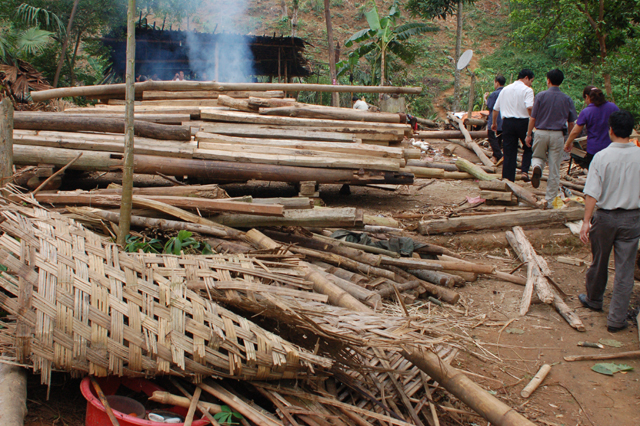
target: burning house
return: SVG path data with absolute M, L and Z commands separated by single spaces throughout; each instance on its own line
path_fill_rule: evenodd
M 170 80 L 182 70 L 189 80 L 212 80 L 224 82 L 244 82 L 253 81 L 260 76 L 283 79 L 287 81 L 294 77 L 304 77 L 310 75 L 304 55 L 305 41 L 297 37 L 255 36 L 225 33 L 202 33 L 193 31 L 165 30 L 139 25 L 136 28 L 136 75 L 143 75 L 153 79 Z M 103 38 L 103 43 L 111 48 L 111 58 L 112 66 L 107 75 L 105 80 L 109 82 L 123 81 L 126 67 L 126 27 L 121 27 Z

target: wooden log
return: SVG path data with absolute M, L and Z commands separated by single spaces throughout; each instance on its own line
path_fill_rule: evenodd
M 542 207 L 538 202 L 537 198 L 528 190 L 519 185 L 516 184 L 508 180 L 504 179 L 503 181 L 516 196 L 520 200 L 524 203 L 534 208 L 540 209 Z
M 414 137 L 417 139 L 465 139 L 463 133 L 458 130 L 448 130 L 444 131 L 432 131 L 414 132 Z M 481 139 L 489 137 L 487 131 L 471 131 L 469 133 L 472 138 L 477 139 Z
M 460 145 L 452 144 L 448 144 L 443 150 L 444 154 L 448 156 L 453 156 L 456 150 L 459 146 Z
M 463 122 L 464 126 L 484 126 L 488 123 L 487 122 L 486 120 L 471 118 L 465 118 Z
M 67 132 L 85 132 L 89 131 L 94 132 L 114 133 L 125 134 L 124 118 L 120 119 L 114 118 L 92 117 L 67 115 L 63 116 L 57 115 L 49 116 L 47 112 L 39 115 L 32 115 L 16 114 L 14 118 L 15 129 L 60 131 Z M 139 120 L 134 120 L 134 134 L 137 136 L 163 140 L 189 141 L 191 137 L 190 131 L 188 127 L 159 124 L 151 122 Z
M 418 123 L 424 125 L 422 126 L 431 127 L 438 127 L 438 124 L 434 121 L 431 120 L 418 117 L 415 117 Z
M 376 113 L 372 112 L 355 110 L 348 108 L 317 108 L 305 106 L 303 107 L 288 107 L 266 108 L 260 108 L 260 115 L 271 115 L 295 117 L 343 120 L 369 122 L 402 123 L 404 115 L 391 113 Z
M 572 327 L 578 331 L 582 332 L 586 332 L 586 328 L 579 317 L 562 299 L 558 294 L 554 294 L 554 300 L 553 304 L 556 310 L 567 322 Z
M 227 193 L 217 184 L 211 184 L 207 185 L 189 185 L 165 187 L 133 187 L 133 195 L 150 196 L 169 196 L 192 197 L 214 199 L 225 199 L 229 201 L 253 202 L 253 198 L 249 196 L 247 199 L 235 199 L 229 198 Z M 123 188 L 119 187 L 110 187 L 108 188 L 91 190 L 91 194 L 102 194 L 106 195 L 115 194 L 121 194 Z M 260 203 L 269 204 L 280 204 L 278 200 L 287 200 L 298 201 L 298 198 L 280 199 L 260 199 Z M 308 200 L 305 202 L 308 204 Z
M 145 198 L 165 203 L 174 206 L 187 209 L 197 209 L 201 211 L 216 212 L 226 212 L 249 213 L 253 215 L 278 216 L 284 217 L 284 209 L 282 205 L 250 203 L 222 200 L 224 199 L 211 199 L 190 197 L 146 195 Z M 116 207 L 120 204 L 120 194 L 107 195 L 105 194 L 96 195 L 91 193 L 65 192 L 51 193 L 43 192 L 35 195 L 36 200 L 42 203 L 46 203 L 62 205 L 94 205 Z
M 248 97 L 248 105 L 255 108 L 264 107 L 268 108 L 288 106 L 292 106 L 296 104 L 296 99 L 292 98 L 276 99 L 270 98 L 264 98 L 257 96 L 259 97 Z M 299 105 L 306 105 L 304 104 L 297 104 Z
M 323 275 L 337 286 L 351 295 L 358 300 L 371 308 L 376 309 L 382 306 L 382 297 L 385 297 L 379 293 L 367 289 L 349 281 L 336 276 L 322 270 L 318 270 L 319 273 Z
M 357 141 L 354 134 L 325 131 L 309 131 L 304 128 L 295 130 L 274 128 L 266 126 L 258 125 L 230 124 L 226 123 L 207 123 L 198 127 L 196 134 L 198 140 L 215 140 L 220 139 L 220 135 L 249 138 L 278 139 L 285 139 L 334 142 L 353 143 Z
M 0 364 L 0 386 L 2 390 L 2 396 L 0 399 L 0 418 L 3 426 L 23 426 L 25 417 L 27 413 L 27 372 L 25 368 L 20 366 L 7 364 Z M 9 97 L 4 100 L 10 102 Z
M 313 290 L 318 293 L 329 296 L 328 302 L 333 305 L 347 308 L 359 312 L 372 312 L 370 308 L 366 306 L 349 294 L 324 277 L 318 268 L 305 262 L 301 262 L 301 267 L 306 273 L 305 278 L 313 282 Z M 280 245 L 254 228 L 246 233 L 246 240 L 259 248 L 272 250 L 281 248 Z
M 506 183 L 500 180 L 482 180 L 478 182 L 479 189 L 483 190 L 492 191 L 508 191 L 510 190 Z
M 393 257 L 401 257 L 398 253 L 380 248 L 373 246 L 349 242 L 344 240 L 336 239 L 317 234 L 313 234 L 313 238 L 316 239 L 334 244 L 345 246 L 360 250 L 365 252 L 377 254 L 382 254 Z
M 143 105 L 136 105 L 135 109 L 137 113 L 148 114 L 167 114 L 171 116 L 178 114 L 188 114 L 191 120 L 199 120 L 202 107 L 194 106 L 165 106 Z M 98 105 L 94 107 L 86 107 L 68 108 L 63 112 L 73 114 L 79 113 L 97 115 L 103 115 L 124 114 L 125 109 L 125 105 Z
M 510 192 L 491 191 L 485 190 L 480 190 L 480 197 L 486 200 L 502 201 L 506 202 L 510 202 L 514 200 L 514 195 Z
M 416 280 L 398 284 L 384 284 L 376 288 L 376 293 L 380 296 L 386 298 L 396 293 L 396 289 L 397 290 L 402 293 L 402 292 L 417 288 L 421 286 L 420 280 Z
M 296 91 L 339 92 L 350 93 L 354 92 L 365 93 L 406 93 L 417 94 L 423 91 L 421 87 L 366 86 L 346 86 L 336 85 L 289 83 L 285 84 L 279 83 L 229 83 L 186 81 L 148 81 L 134 84 L 136 93 L 141 93 L 148 90 L 177 91 L 211 90 L 220 92 L 227 91 L 266 91 L 279 90 L 291 92 Z M 124 96 L 125 84 L 112 84 L 108 85 L 84 86 L 77 87 L 52 89 L 30 92 L 34 102 L 39 102 L 50 99 L 81 96 L 90 97 L 97 97 L 115 94 Z
M 451 113 L 447 113 L 447 117 L 451 120 L 457 123 L 460 130 L 464 136 L 466 147 L 472 150 L 479 158 L 484 165 L 488 167 L 494 167 L 494 163 L 489 159 L 481 148 L 473 141 L 471 136 L 468 131 L 465 127 L 461 120 Z
M 426 292 L 447 303 L 454 305 L 459 301 L 460 294 L 453 290 L 448 288 L 439 286 L 423 280 L 417 279 L 417 280 Z M 395 276 L 395 280 L 402 284 L 416 281 L 416 277 L 402 269 L 392 265 L 387 265 L 387 267 Z
M 364 285 L 369 279 L 361 274 L 355 273 L 342 268 L 337 267 L 327 263 L 315 260 L 312 263 L 317 266 L 334 275 L 341 278 L 360 285 Z
M 544 380 L 548 374 L 551 370 L 551 365 L 545 363 L 539 370 L 536 374 L 520 393 L 523 398 L 528 398 L 539 386 Z
M 244 228 L 274 226 L 293 226 L 316 227 L 333 227 L 358 228 L 363 226 L 362 219 L 362 213 L 354 208 L 346 207 L 344 208 L 316 209 L 306 210 L 285 210 L 283 217 L 273 217 L 238 214 L 221 214 L 211 217 L 210 220 L 232 228 Z
M 490 175 L 486 173 L 481 169 L 470 162 L 462 158 L 458 158 L 455 163 L 457 168 L 462 172 L 465 172 L 470 174 L 476 178 L 480 180 L 496 180 L 496 175 Z
M 344 128 L 350 129 L 354 128 L 368 133 L 373 132 L 384 132 L 398 134 L 411 134 L 411 127 L 407 124 L 403 124 L 367 122 L 359 122 L 344 120 L 333 120 L 313 119 L 293 117 L 271 116 L 260 115 L 237 111 L 231 111 L 219 110 L 207 108 L 201 112 L 202 120 L 218 122 L 252 124 L 274 126 L 281 128 L 293 127 L 298 128 L 311 128 L 315 127 Z
M 142 97 L 143 100 L 159 100 L 182 99 L 217 99 L 220 93 L 233 98 L 248 98 L 252 97 L 267 98 L 284 98 L 284 91 L 229 91 L 225 92 L 200 90 L 202 91 L 163 91 L 149 90 L 143 92 Z
M 382 265 L 391 265 L 406 269 L 421 269 L 441 271 L 445 270 L 462 271 L 485 274 L 490 274 L 494 272 L 495 268 L 493 265 L 479 264 L 463 261 L 441 261 L 421 259 L 416 259 L 400 258 L 398 259 L 382 256 L 381 261 Z
M 444 247 L 435 244 L 427 243 L 422 243 L 423 245 L 413 250 L 417 253 L 437 255 L 446 255 L 456 259 L 461 259 L 461 257 L 454 252 Z
M 378 267 L 381 263 L 382 256 L 369 253 L 350 247 L 342 245 L 337 240 L 329 241 L 322 239 L 308 238 L 297 235 L 268 230 L 263 230 L 264 234 L 277 241 L 301 246 L 321 251 L 326 251 L 337 254 L 362 263 Z
M 10 98 L 6 97 L 0 102 L 0 186 L 4 186 L 10 180 L 13 175 L 13 139 L 14 117 L 14 111 L 13 104 Z
M 449 172 L 455 172 L 459 170 L 454 163 L 445 163 L 431 162 L 419 160 L 409 159 L 407 162 L 407 166 L 421 167 L 442 169 Z M 475 165 L 484 171 L 491 174 L 495 172 L 495 168 L 488 167 Z
M 190 114 L 165 114 L 143 113 L 136 112 L 134 115 L 135 120 L 139 120 L 144 121 L 164 124 L 179 125 L 190 120 Z M 123 119 L 125 114 L 121 113 L 105 113 L 101 114 L 77 112 L 71 112 L 71 110 L 65 110 L 65 112 L 48 112 L 44 113 L 48 117 L 55 117 L 53 118 L 64 117 L 91 118 L 98 116 L 102 118 Z M 43 112 L 28 111 L 19 111 L 18 113 L 22 116 L 39 116 L 43 114 Z
M 218 161 L 230 162 L 281 165 L 297 167 L 315 167 L 335 169 L 335 168 L 360 170 L 366 168 L 373 170 L 388 171 L 400 171 L 400 162 L 404 163 L 404 161 L 395 159 L 388 159 L 377 157 L 348 157 L 346 159 L 344 155 L 318 152 L 314 155 L 310 152 L 303 152 L 299 154 L 294 151 L 292 154 L 268 154 L 242 151 L 238 150 L 232 151 L 204 149 L 195 149 L 193 156 L 195 158 Z
M 542 224 L 560 223 L 579 220 L 583 217 L 584 211 L 583 207 L 573 207 L 573 208 L 546 210 L 531 210 L 511 212 L 479 216 L 451 218 L 425 221 L 421 221 L 419 225 L 419 232 L 424 235 L 439 234 L 449 232 L 473 231 L 506 227 Z
M 450 288 L 462 286 L 465 284 L 465 279 L 457 275 L 452 274 L 439 271 L 409 269 L 408 272 L 423 280 L 434 284 L 439 285 Z
M 576 361 L 591 360 L 600 360 L 623 359 L 631 359 L 640 358 L 640 349 L 635 351 L 630 351 L 614 353 L 606 354 L 580 355 L 567 356 L 563 357 L 564 360 L 570 362 Z
M 402 355 L 413 364 L 474 410 L 493 425 L 498 426 L 534 426 L 534 424 L 500 400 L 492 396 L 462 373 L 441 360 L 435 353 L 427 349 L 403 347 Z
M 218 98 L 217 103 L 221 106 L 226 106 L 233 109 L 242 111 L 251 112 L 259 112 L 259 106 L 250 105 L 247 99 L 238 99 L 227 96 L 221 94 Z
M 245 182 L 252 179 L 281 182 L 294 182 L 314 180 L 321 184 L 326 183 L 361 185 L 376 183 L 397 184 L 413 184 L 413 175 L 403 172 L 386 172 L 365 170 L 364 172 L 345 169 L 328 169 L 309 167 L 279 166 L 265 164 L 231 163 L 218 161 L 159 157 L 160 156 L 135 155 L 134 172 L 141 174 L 154 174 L 161 173 L 172 176 L 187 176 L 211 181 L 226 182 Z M 25 165 L 52 164 L 58 167 L 64 166 L 77 156 L 78 150 L 24 146 L 14 146 L 14 160 L 16 164 Z M 70 168 L 75 170 L 98 171 L 112 171 L 122 166 L 122 155 L 105 152 L 82 151 L 84 155 Z

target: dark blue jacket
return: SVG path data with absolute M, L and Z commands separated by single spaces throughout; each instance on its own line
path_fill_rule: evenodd
M 493 109 L 500 93 L 504 87 L 504 86 L 498 88 L 488 96 L 486 103 L 489 111 L 488 121 L 490 129 L 493 118 L 492 116 L 493 112 Z M 497 126 L 498 132 L 502 132 L 502 118 L 499 112 L 498 114 L 497 121 Z

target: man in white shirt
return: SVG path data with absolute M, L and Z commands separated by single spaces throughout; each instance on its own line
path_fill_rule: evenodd
M 522 69 L 518 76 L 518 80 L 504 88 L 500 93 L 495 103 L 491 129 L 496 133 L 497 129 L 497 117 L 499 113 L 503 120 L 502 128 L 503 150 L 503 163 L 502 178 L 515 181 L 518 148 L 520 139 L 524 150 L 521 169 L 524 181 L 529 181 L 528 172 L 531 164 L 532 152 L 531 145 L 525 142 L 529 119 L 534 103 L 534 94 L 531 88 L 535 73 L 528 69 Z
M 368 104 L 363 100 L 358 98 L 357 96 L 353 96 L 352 100 L 353 102 L 353 109 L 365 111 L 367 111 L 369 108 Z
M 608 278 L 608 270 L 611 251 L 614 247 L 615 265 L 615 275 L 612 294 L 607 321 L 608 332 L 616 332 L 628 328 L 627 313 L 630 299 L 634 286 L 634 273 L 636 256 L 640 239 L 640 148 L 630 141 L 629 137 L 633 131 L 634 121 L 633 117 L 629 112 L 620 110 L 612 113 L 609 119 L 609 135 L 612 142 L 609 146 L 595 155 L 590 165 L 584 191 L 585 197 L 585 210 L 583 223 L 580 233 L 580 238 L 585 244 L 590 241 L 593 260 L 586 274 L 586 294 L 579 294 L 579 300 L 583 306 L 595 311 L 601 311 Z M 596 205 L 599 209 L 594 213 Z

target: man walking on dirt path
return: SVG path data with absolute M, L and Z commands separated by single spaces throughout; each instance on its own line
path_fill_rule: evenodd
M 528 172 L 531 164 L 532 152 L 531 147 L 526 145 L 525 141 L 530 114 L 534 103 L 534 94 L 531 86 L 535 74 L 529 69 L 522 69 L 518 75 L 518 80 L 504 88 L 499 95 L 493 109 L 491 131 L 498 132 L 497 117 L 499 112 L 503 120 L 502 130 L 504 159 L 502 173 L 502 178 L 515 181 L 519 141 L 522 141 L 524 151 L 521 168 L 523 180 L 529 181 Z
M 493 114 L 497 114 L 497 130 L 493 131 L 490 127 L 488 131 L 488 140 L 492 149 L 494 158 L 498 161 L 503 157 L 502 150 L 502 144 L 503 140 L 502 135 L 502 118 L 499 112 L 494 112 L 493 110 L 498 97 L 501 91 L 503 90 L 506 80 L 504 76 L 499 75 L 494 78 L 494 91 L 487 97 L 486 102 L 489 113 L 489 121 L 492 122 L 493 118 L 492 119 Z
M 535 139 L 533 143 L 533 156 L 532 161 L 533 169 L 531 181 L 533 187 L 538 189 L 545 164 L 548 159 L 549 173 L 545 198 L 549 207 L 558 194 L 560 179 L 560 166 L 562 159 L 564 144 L 564 135 L 563 128 L 567 125 L 569 133 L 573 129 L 577 116 L 573 100 L 561 91 L 559 87 L 564 79 L 564 75 L 560 69 L 553 69 L 546 74 L 548 89 L 539 93 L 535 98 L 533 109 L 529 121 L 525 143 L 531 147 L 533 129 L 536 128 Z
M 585 208 L 584 219 L 579 238 L 585 243 L 591 241 L 593 260 L 586 274 L 586 294 L 580 294 L 579 299 L 583 306 L 595 311 L 602 311 L 603 297 L 608 279 L 608 269 L 611 250 L 614 248 L 615 264 L 615 275 L 612 294 L 607 321 L 608 332 L 616 332 L 628 328 L 627 313 L 630 299 L 634 286 L 634 272 L 636 256 L 640 239 L 640 148 L 630 141 L 629 137 L 633 131 L 634 121 L 633 117 L 628 111 L 615 111 L 609 118 L 609 133 L 612 143 L 606 148 L 595 155 L 590 166 L 584 191 L 585 195 Z M 599 209 L 593 214 L 596 205 Z

